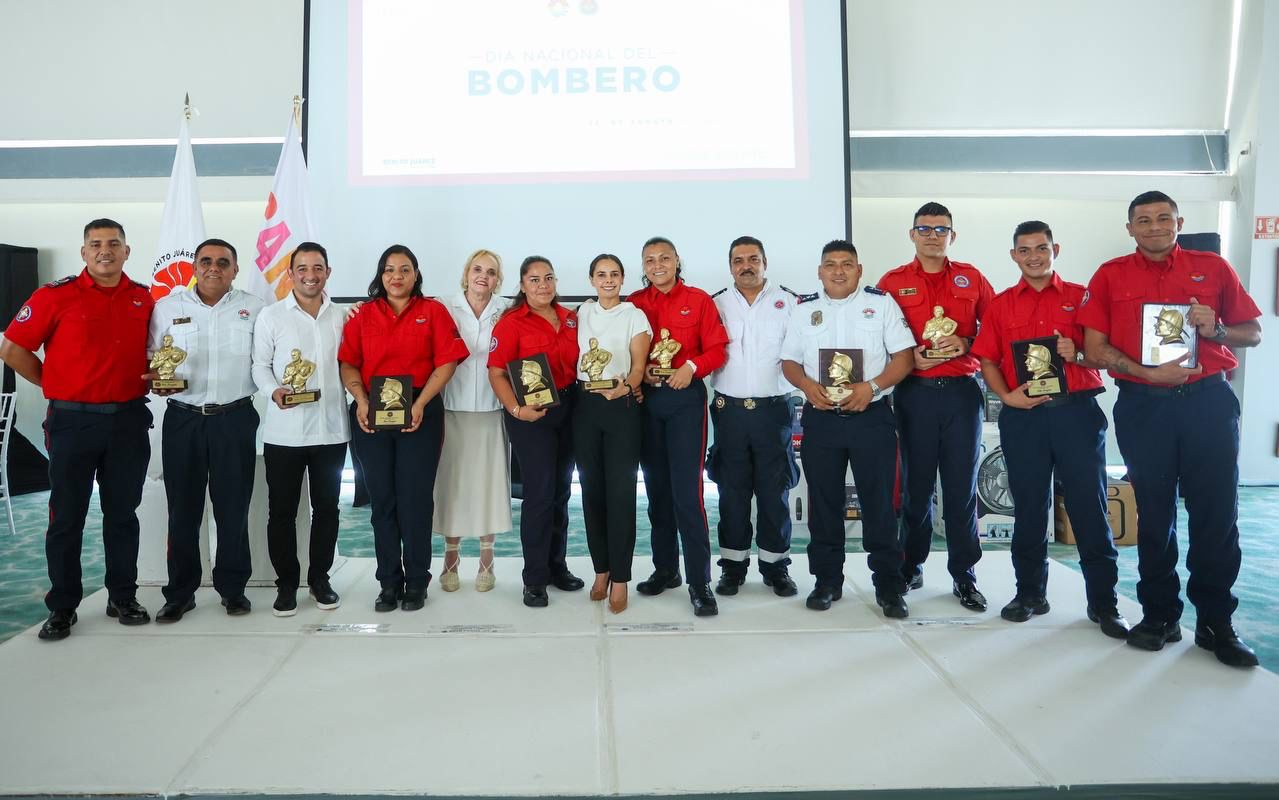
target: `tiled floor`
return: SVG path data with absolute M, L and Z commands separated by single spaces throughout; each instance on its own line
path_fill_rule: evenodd
M 87 599 L 71 639 L 50 645 L 25 632 L 0 646 L 0 795 L 85 793 L 137 795 L 402 794 L 512 796 L 652 795 L 714 793 L 967 789 L 963 797 L 982 797 L 997 787 L 1020 787 L 1010 798 L 1094 786 L 1094 797 L 1183 795 L 1227 782 L 1254 798 L 1279 789 L 1278 676 L 1265 670 L 1229 670 L 1187 640 L 1151 655 L 1105 637 L 1085 617 L 1081 577 L 1058 564 L 1052 566 L 1051 613 L 1020 625 L 961 609 L 942 580 L 910 594 L 911 619 L 889 622 L 878 613 L 863 556 L 849 557 L 844 598 L 826 613 L 808 611 L 801 601 L 811 586 L 803 556 L 797 557 L 798 598 L 778 599 L 754 577 L 714 618 L 693 618 L 683 589 L 633 601 L 619 617 L 584 596 L 552 591 L 548 610 L 521 606 L 517 559 L 501 558 L 494 592 L 433 592 L 422 612 L 375 614 L 371 559 L 348 559 L 332 575 L 343 605 L 324 613 L 305 600 L 292 619 L 269 615 L 270 588 L 250 589 L 255 611 L 242 619 L 225 616 L 212 589 L 200 590 L 197 609 L 178 625 L 126 628 L 102 615 L 103 591 Z M 1013 589 L 1008 554 L 992 551 L 981 567 L 987 592 L 1001 598 Z M 158 588 L 140 592 L 142 603 L 158 607 Z M 579 575 L 590 572 L 585 558 L 570 562 Z

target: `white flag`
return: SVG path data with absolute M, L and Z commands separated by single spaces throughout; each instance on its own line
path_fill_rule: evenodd
M 307 170 L 301 147 L 300 134 L 295 125 L 295 114 L 291 112 L 287 132 L 266 206 L 263 226 L 257 241 L 255 265 L 257 269 L 247 270 L 248 280 L 245 289 L 261 297 L 269 304 L 285 297 L 293 289 L 288 271 L 290 257 L 297 245 L 305 241 L 312 241 L 314 228 L 310 212 Z
M 158 254 L 154 262 L 151 289 L 153 297 L 158 300 L 174 290 L 190 288 L 194 280 L 194 248 L 205 239 L 205 230 L 187 121 L 183 118 L 159 233 Z

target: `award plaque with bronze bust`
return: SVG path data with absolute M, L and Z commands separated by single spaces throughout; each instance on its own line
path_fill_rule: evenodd
M 162 347 L 154 353 L 150 361 L 150 367 L 159 377 L 150 382 L 150 390 L 165 390 L 186 391 L 188 383 L 185 379 L 174 378 L 177 367 L 187 358 L 187 352 L 173 345 L 173 337 L 167 334 L 162 337 Z
M 619 379 L 601 379 L 602 374 L 605 368 L 612 360 L 612 353 L 599 347 L 598 338 L 591 337 L 589 341 L 589 349 L 582 354 L 579 364 L 579 370 L 588 376 L 588 380 L 581 383 L 586 391 L 611 390 L 619 384 Z
M 1066 396 L 1069 392 L 1065 374 L 1064 361 L 1056 351 L 1057 337 L 1049 337 L 1012 341 L 1011 348 L 1015 371 L 1019 384 L 1025 384 L 1027 396 L 1034 398 L 1047 396 L 1054 399 Z
M 507 364 L 507 373 L 519 405 L 549 408 L 560 405 L 560 397 L 553 380 L 548 358 L 545 354 L 538 354 L 514 360 Z
M 953 335 L 958 327 L 958 322 L 946 316 L 943 306 L 938 305 L 933 307 L 933 316 L 925 324 L 922 330 L 922 338 L 933 346 L 924 350 L 924 357 L 934 359 L 949 359 L 957 354 L 950 349 L 940 347 L 939 340 L 943 337 Z
M 291 352 L 291 360 L 285 367 L 283 373 L 283 383 L 289 387 L 290 393 L 283 396 L 283 403 L 287 406 L 306 404 L 317 402 L 320 396 L 320 389 L 306 390 L 306 383 L 315 374 L 316 364 L 303 358 L 300 350 L 294 348 Z
M 411 375 L 398 375 L 396 376 L 374 376 L 370 379 L 369 398 L 369 427 L 374 430 L 396 430 L 408 427 L 411 422 L 409 411 L 413 404 L 414 394 Z
M 1180 366 L 1193 369 L 1197 364 L 1198 330 L 1186 322 L 1190 309 L 1189 304 L 1157 303 L 1144 303 L 1142 307 L 1141 323 L 1142 329 L 1141 362 L 1143 366 L 1153 367 L 1173 361 L 1188 353 L 1189 357 Z
M 658 365 L 654 366 L 650 365 L 647 370 L 650 376 L 664 378 L 671 377 L 677 370 L 671 366 L 672 360 L 683 345 L 678 341 L 670 338 L 670 333 L 668 329 L 662 327 L 658 340 L 654 342 L 649 357 L 650 362 L 656 361 Z
M 863 353 L 862 349 L 842 348 L 819 348 L 818 353 L 819 382 L 831 402 L 837 404 L 852 393 L 852 386 L 863 381 Z

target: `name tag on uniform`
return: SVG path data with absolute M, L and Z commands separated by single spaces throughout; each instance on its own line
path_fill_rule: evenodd
M 172 324 L 177 325 L 191 323 L 191 317 L 181 317 L 179 318 L 175 318 L 172 320 Z
M 909 296 L 917 294 L 917 288 L 902 288 L 897 291 L 899 296 Z

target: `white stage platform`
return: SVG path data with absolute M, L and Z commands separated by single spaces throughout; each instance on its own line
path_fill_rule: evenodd
M 245 618 L 227 618 L 211 589 L 200 590 L 197 609 L 176 625 L 127 628 L 105 617 L 103 591 L 84 601 L 70 640 L 45 644 L 29 630 L 0 646 L 0 795 L 387 795 L 553 796 L 785 793 L 794 796 L 859 792 L 960 797 L 1139 796 L 1273 797 L 1279 794 L 1279 677 L 1267 671 L 1227 669 L 1187 638 L 1154 655 L 1106 638 L 1085 619 L 1082 578 L 1054 563 L 1050 583 L 1051 614 L 1020 625 L 1001 621 L 997 610 L 1012 594 L 1012 572 L 1007 553 L 987 553 L 978 568 L 991 611 L 971 614 L 952 599 L 941 553 L 929 561 L 926 588 L 910 594 L 911 619 L 887 622 L 875 606 L 864 556 L 850 555 L 844 599 L 822 614 L 802 605 L 811 584 L 802 555 L 791 569 L 801 586 L 798 598 L 776 599 L 754 572 L 738 597 L 721 598 L 718 618 L 694 619 L 683 588 L 649 599 L 632 592 L 630 609 L 616 617 L 581 593 L 552 592 L 547 610 L 521 606 L 518 560 L 499 559 L 497 588 L 486 596 L 472 589 L 473 558 L 465 561 L 462 591 L 448 595 L 433 585 L 424 611 L 376 614 L 372 560 L 350 558 L 332 577 L 343 607 L 323 613 L 302 596 L 297 617 L 271 616 L 272 589 L 250 589 L 255 611 Z M 145 588 L 139 597 L 154 615 L 162 603 L 158 589 Z M 573 559 L 572 569 L 590 582 L 589 560 Z M 1126 602 L 1122 609 L 1134 623 L 1139 609 Z

